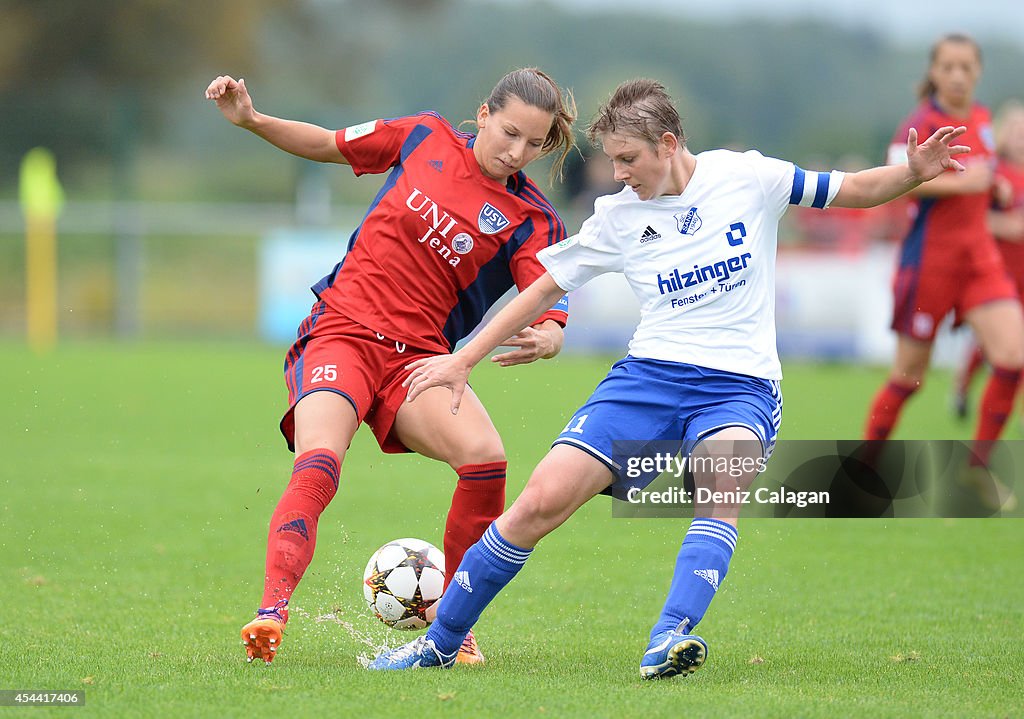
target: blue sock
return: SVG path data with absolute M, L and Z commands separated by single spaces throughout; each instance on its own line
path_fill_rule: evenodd
M 697 518 L 692 521 L 680 549 L 668 595 L 660 617 L 651 632 L 651 639 L 661 632 L 678 629 L 684 633 L 690 633 L 703 617 L 721 583 L 725 578 L 738 536 L 736 528 L 722 521 L 713 519 Z
M 481 538 L 467 550 L 438 606 L 437 617 L 428 630 L 427 638 L 433 640 L 439 652 L 447 656 L 458 650 L 469 630 L 473 627 L 488 604 L 515 576 L 525 563 L 533 550 L 521 548 L 506 542 L 492 522 Z

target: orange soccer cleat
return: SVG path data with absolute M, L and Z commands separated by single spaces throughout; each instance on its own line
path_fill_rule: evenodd
M 288 600 L 282 599 L 272 607 L 258 609 L 256 618 L 244 626 L 241 631 L 241 635 L 247 656 L 247 662 L 251 662 L 256 658 L 262 659 L 267 665 L 272 662 L 281 643 L 283 632 L 287 617 L 286 610 Z
M 471 629 L 467 634 L 459 650 L 455 661 L 459 664 L 476 665 L 482 665 L 487 661 L 479 648 Z

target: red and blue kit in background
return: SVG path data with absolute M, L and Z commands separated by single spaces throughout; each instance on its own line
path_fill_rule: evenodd
M 1007 270 L 1015 282 L 1019 295 L 1024 299 L 1024 236 L 1013 240 L 1007 240 L 997 239 L 997 245 L 1003 257 Z M 1016 165 L 1001 160 L 996 170 L 996 174 L 1006 180 L 1012 188 L 1012 199 L 1009 207 L 993 207 L 997 210 L 1014 209 L 1018 211 L 1024 211 L 1024 169 Z
M 902 242 L 898 268 L 894 283 L 894 312 L 892 328 L 902 334 L 921 341 L 932 341 L 941 321 L 950 311 L 954 311 L 957 325 L 972 308 L 995 300 L 1016 298 L 1016 288 L 1006 272 L 1003 260 L 987 225 L 987 214 L 990 204 L 990 192 L 982 191 L 977 193 L 932 197 L 914 198 L 912 226 Z M 967 120 L 947 115 L 931 98 L 920 105 L 894 135 L 891 148 L 905 147 L 909 128 L 916 128 L 919 138 L 929 138 L 939 127 L 965 125 L 968 131 L 956 141 L 972 149 L 965 162 L 995 162 L 990 113 L 984 106 L 975 104 Z

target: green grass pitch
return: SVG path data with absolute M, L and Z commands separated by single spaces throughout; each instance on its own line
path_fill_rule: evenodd
M 293 616 L 278 660 L 271 666 L 246 665 L 237 632 L 259 602 L 267 523 L 292 466 L 276 426 L 284 400 L 280 350 L 256 345 L 70 344 L 41 359 L 17 345 L 0 346 L 5 395 L 1 404 L 0 531 L 0 689 L 86 690 L 85 708 L 40 710 L 32 716 L 314 717 L 666 716 L 737 717 L 1012 717 L 1024 712 L 1024 571 L 1024 527 L 1019 520 L 749 520 L 740 524 L 740 542 L 727 579 L 699 631 L 710 644 L 709 663 L 692 677 L 651 684 L 638 679 L 638 661 L 661 604 L 685 522 L 612 519 L 609 503 L 598 497 L 541 544 L 526 568 L 485 614 L 477 629 L 488 666 L 384 675 L 366 672 L 356 660 L 377 645 L 407 640 L 368 615 L 359 586 L 363 565 L 380 543 L 407 535 L 439 542 L 454 476 L 448 468 L 414 456 L 382 456 L 365 428 L 358 434 L 343 471 L 339 493 L 319 524 L 317 556 L 293 602 Z M 478 369 L 473 381 L 505 440 L 510 462 L 510 501 L 555 435 L 605 372 L 611 359 L 565 358 L 524 368 Z M 883 377 L 879 370 L 788 364 L 783 438 L 857 438 L 870 396 Z M 938 372 L 905 414 L 901 438 L 965 438 L 970 428 L 953 422 L 946 408 L 947 376 Z

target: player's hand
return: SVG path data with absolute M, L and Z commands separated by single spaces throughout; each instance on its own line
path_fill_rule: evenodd
M 909 169 L 918 181 L 925 182 L 936 177 L 946 170 L 951 169 L 963 172 L 966 168 L 954 156 L 970 153 L 970 147 L 963 145 L 951 145 L 952 141 L 966 133 L 966 127 L 945 126 L 940 128 L 931 136 L 919 145 L 916 128 L 910 128 L 907 143 L 907 160 Z
M 205 93 L 205 97 L 216 102 L 218 108 L 229 121 L 238 126 L 245 126 L 253 120 L 255 113 L 251 98 L 246 88 L 244 79 L 236 80 L 229 76 L 218 76 L 208 86 Z
M 550 358 L 559 352 L 560 346 L 552 332 L 534 327 L 526 327 L 518 333 L 502 342 L 502 346 L 517 347 L 518 349 L 493 356 L 491 361 L 504 367 L 530 363 L 543 358 Z M 562 328 L 558 327 L 558 333 L 560 333 Z
M 412 370 L 411 374 L 403 381 L 402 386 L 408 388 L 407 401 L 411 402 L 423 392 L 432 387 L 447 387 L 452 391 L 451 413 L 457 414 L 468 383 L 468 377 L 473 366 L 466 364 L 457 354 L 443 355 L 420 359 L 405 366 L 406 370 Z

